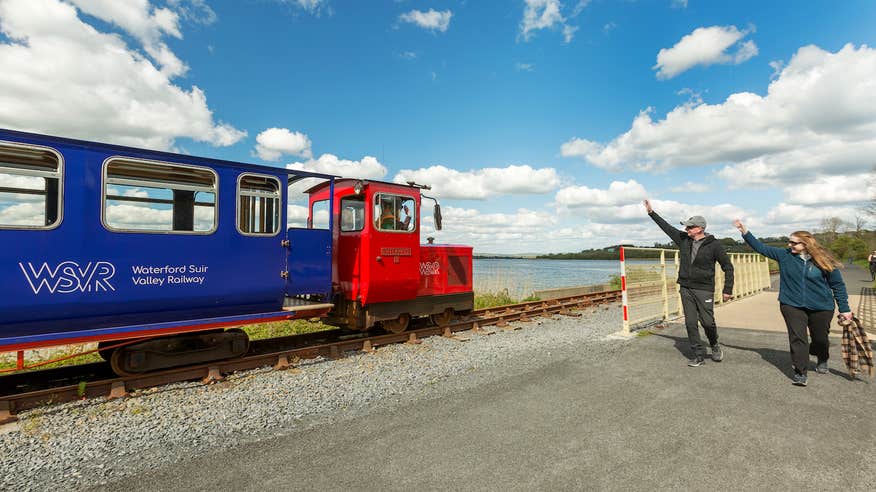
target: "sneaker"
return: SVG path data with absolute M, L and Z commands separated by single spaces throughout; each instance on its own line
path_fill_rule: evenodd
M 698 367 L 703 365 L 705 361 L 703 356 L 698 356 L 694 358 L 689 360 L 687 365 L 690 367 Z
M 820 374 L 828 374 L 829 370 L 828 364 L 827 361 L 821 361 L 823 362 L 818 362 L 816 366 L 815 371 Z
M 712 347 L 711 359 L 716 362 L 722 362 L 724 355 L 722 348 L 719 343 L 715 343 Z
M 803 387 L 807 386 L 807 376 L 804 374 L 795 373 L 793 376 L 792 380 L 792 384 L 798 386 L 803 386 Z

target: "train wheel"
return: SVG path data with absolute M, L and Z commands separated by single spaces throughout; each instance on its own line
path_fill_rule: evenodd
M 450 324 L 454 316 L 454 312 L 453 308 L 446 308 L 442 313 L 430 315 L 430 319 L 433 324 L 439 326 L 444 326 Z
M 190 333 L 150 339 L 141 342 L 116 349 L 109 358 L 113 371 L 122 376 L 143 373 L 151 371 L 243 356 L 249 348 L 249 339 L 244 331 L 237 329 L 231 329 L 227 331 L 213 331 Z
M 382 321 L 382 325 L 385 330 L 394 333 L 401 333 L 405 331 L 408 327 L 410 322 L 410 315 L 405 313 L 404 313 L 394 320 L 386 320 Z

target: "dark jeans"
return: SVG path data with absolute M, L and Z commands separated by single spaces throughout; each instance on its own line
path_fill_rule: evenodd
M 869 269 L 871 276 L 871 281 L 876 279 L 876 263 L 870 262 L 869 265 Z
M 810 355 L 815 355 L 821 363 L 829 359 L 829 343 L 828 334 L 834 311 L 816 310 L 795 307 L 785 304 L 781 304 L 780 309 L 786 323 L 789 339 L 791 357 L 795 372 L 806 375 L 809 363 Z M 811 344 L 807 333 L 807 326 L 811 337 Z
M 717 327 L 714 316 L 713 292 L 709 291 L 691 289 L 681 286 L 680 291 L 683 311 L 685 316 L 685 324 L 691 348 L 695 356 L 705 356 L 706 350 L 702 343 L 698 327 L 698 323 L 702 325 L 711 346 L 718 343 Z

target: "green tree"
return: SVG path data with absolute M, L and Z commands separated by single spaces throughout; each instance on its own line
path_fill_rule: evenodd
M 838 259 L 842 260 L 851 257 L 855 259 L 859 259 L 865 256 L 867 251 L 867 246 L 866 242 L 859 238 L 848 235 L 840 235 L 829 246 L 830 251 L 834 253 Z

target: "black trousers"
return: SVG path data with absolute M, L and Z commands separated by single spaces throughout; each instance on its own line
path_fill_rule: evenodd
M 690 345 L 695 356 L 705 356 L 706 350 L 702 343 L 699 332 L 698 323 L 702 325 L 710 345 L 715 345 L 718 341 L 717 327 L 714 316 L 713 292 L 693 289 L 681 286 L 680 291 L 683 311 L 685 316 L 685 324 Z
M 785 304 L 780 304 L 780 310 L 785 320 L 788 333 L 791 357 L 795 372 L 802 374 L 806 374 L 809 365 L 810 355 L 815 355 L 820 363 L 829 359 L 829 343 L 828 334 L 834 311 L 816 310 L 795 307 Z M 807 333 L 807 326 L 811 340 L 811 344 Z
M 871 276 L 871 281 L 876 279 L 876 262 L 870 262 L 869 265 L 869 269 Z

